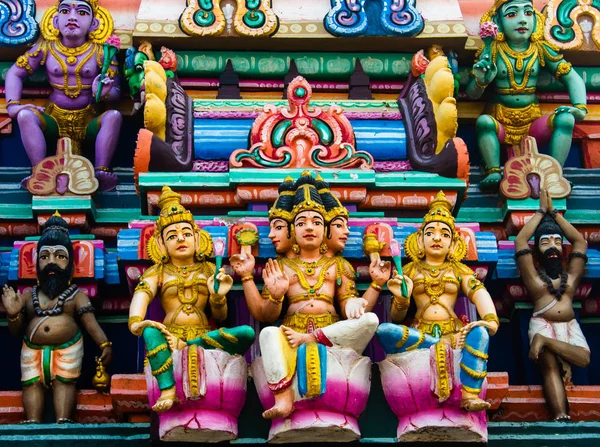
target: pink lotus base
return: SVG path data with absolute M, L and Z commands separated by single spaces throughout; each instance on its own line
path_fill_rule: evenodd
M 247 365 L 245 359 L 240 356 L 233 356 L 218 350 L 205 350 L 195 347 L 190 347 L 173 353 L 173 361 L 176 384 L 177 396 L 180 402 L 176 404 L 169 410 L 158 414 L 159 436 L 162 441 L 217 442 L 235 439 L 238 433 L 238 418 L 246 399 Z M 188 349 L 197 349 L 200 358 L 204 353 L 204 372 L 199 374 L 204 377 L 205 392 L 203 396 L 193 399 L 187 399 L 187 367 Z M 160 391 L 148 365 L 145 370 L 150 406 L 154 405 L 160 394 Z
M 431 390 L 430 350 L 423 349 L 406 353 L 390 355 L 379 363 L 384 394 L 392 410 L 399 419 L 397 434 L 398 442 L 434 442 L 438 441 L 455 442 L 487 442 L 486 412 L 468 412 L 460 409 L 461 389 L 459 375 L 460 351 L 454 351 L 454 384 L 450 397 L 440 404 L 437 397 Z M 481 398 L 485 397 L 486 382 L 484 382 Z
M 273 443 L 304 442 L 326 441 L 331 442 L 346 442 L 360 439 L 360 432 L 357 419 L 366 407 L 371 383 L 371 362 L 369 358 L 361 356 L 351 349 L 342 349 L 328 348 L 327 379 L 326 393 L 320 397 L 311 399 L 302 398 L 297 391 L 297 379 L 294 378 L 295 399 L 294 410 L 290 417 L 283 419 L 273 419 L 268 440 Z M 252 362 L 251 371 L 263 408 L 271 408 L 274 404 L 273 394 L 268 387 L 261 357 Z

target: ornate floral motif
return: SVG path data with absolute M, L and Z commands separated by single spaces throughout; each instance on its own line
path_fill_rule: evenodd
M 230 165 L 237 168 L 242 167 L 281 168 L 287 167 L 338 168 L 354 168 L 371 169 L 373 165 L 373 157 L 365 152 L 356 151 L 353 130 L 341 107 L 333 105 L 325 111 L 318 107 L 309 111 L 309 106 L 312 90 L 307 80 L 300 76 L 290 82 L 288 89 L 288 108 L 277 109 L 274 105 L 269 104 L 264 107 L 264 111 L 255 121 L 250 132 L 250 149 L 241 149 L 234 151 L 230 157 Z
M 62 138 L 58 141 L 56 155 L 48 157 L 43 160 L 34 167 L 31 178 L 27 182 L 27 188 L 33 195 L 53 195 L 58 194 L 62 195 L 68 192 L 77 195 L 93 194 L 99 187 L 98 181 L 94 175 L 94 168 L 91 162 L 86 158 L 72 153 L 72 144 L 70 138 Z
M 539 154 L 535 137 L 525 137 L 521 143 L 521 154 L 510 159 L 505 165 L 504 178 L 500 185 L 500 191 L 506 197 L 512 199 L 524 199 L 529 197 L 538 198 L 541 188 L 547 189 L 553 198 L 565 198 L 571 193 L 570 183 L 562 176 L 562 167 L 553 157 L 543 154 Z
M 35 18 L 35 4 L 34 0 L 0 0 L 0 45 L 11 46 L 23 45 L 32 42 L 36 40 L 39 32 L 39 28 Z
M 366 0 L 331 0 L 331 8 L 324 20 L 325 28 L 333 35 L 345 37 L 364 35 L 390 35 L 410 37 L 422 32 L 424 24 L 423 18 L 415 6 L 416 0 L 378 0 L 381 4 L 379 9 L 365 7 Z M 373 15 L 376 11 L 380 12 L 379 18 Z M 373 26 L 368 26 L 370 21 Z
M 547 40 L 559 47 L 560 50 L 576 50 L 581 48 L 585 45 L 586 49 L 591 49 L 600 50 L 600 9 L 600 5 L 597 1 L 587 0 L 550 0 L 546 8 L 546 14 L 547 18 L 544 31 L 545 36 Z
M 228 5 L 226 10 L 221 9 L 219 2 L 212 0 L 188 0 L 186 8 L 180 18 L 180 25 L 183 31 L 189 35 L 208 36 L 214 36 L 222 34 L 224 30 L 230 28 L 231 17 L 229 12 L 233 13 L 233 8 Z M 271 8 L 271 0 L 236 0 L 237 6 L 233 22 L 233 29 L 240 35 L 251 37 L 269 36 L 275 33 L 279 25 L 279 19 Z

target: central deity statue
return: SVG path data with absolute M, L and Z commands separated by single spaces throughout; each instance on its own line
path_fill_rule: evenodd
M 500 144 L 518 145 L 526 135 L 535 136 L 539 147 L 549 142 L 549 154 L 563 166 L 570 151 L 574 124 L 583 120 L 587 114 L 585 82 L 552 44 L 544 39 L 544 16 L 535 10 L 531 0 L 495 0 L 494 5 L 481 19 L 481 35 L 485 44 L 478 54 L 478 59 L 473 66 L 472 78 L 467 88 L 467 94 L 473 98 L 480 98 L 488 86 L 493 85 L 495 94 L 486 106 L 486 113 L 477 118 L 476 127 L 478 144 L 485 170 L 485 177 L 481 184 L 483 189 L 496 189 L 502 177 L 500 165 Z M 542 116 L 536 94 L 536 86 L 541 69 L 546 69 L 567 87 L 572 106 L 560 106 L 550 115 Z
M 112 110 L 100 114 L 97 108 L 96 99 L 113 102 L 120 98 L 118 69 L 116 55 L 118 43 L 111 44 L 110 36 L 113 30 L 113 20 L 109 12 L 98 4 L 98 0 L 59 0 L 57 4 L 49 8 L 44 14 L 40 25 L 42 37 L 31 49 L 17 59 L 16 63 L 7 72 L 5 81 L 7 110 L 10 117 L 17 120 L 25 150 L 33 167 L 47 156 L 47 145 L 45 136 L 71 138 L 74 154 L 80 154 L 86 141 L 95 142 L 95 169 L 102 191 L 116 187 L 117 177 L 108 169 L 117 146 L 122 118 L 118 111 Z M 24 80 L 44 65 L 52 91 L 45 108 L 21 103 L 21 99 Z
M 406 238 L 405 251 L 412 261 L 403 268 L 404 277 L 397 275 L 388 281 L 388 287 L 392 294 L 391 318 L 394 323 L 401 323 L 406 317 L 412 295 L 416 305 L 416 313 L 412 327 L 385 322 L 377 329 L 377 337 L 387 354 L 394 354 L 427 348 L 440 342 L 444 343 L 455 349 L 462 349 L 462 359 L 460 365 L 460 380 L 462 384 L 461 408 L 470 411 L 482 411 L 491 405 L 478 397 L 487 371 L 489 336 L 495 334 L 500 325 L 491 296 L 469 267 L 460 262 L 467 254 L 466 243 L 456 229 L 451 205 L 441 190 L 433 201 L 418 231 Z M 460 291 L 464 293 L 475 306 L 482 319 L 464 325 L 454 311 Z M 408 294 L 404 297 L 401 292 L 401 284 L 403 280 L 407 283 Z
M 212 330 L 207 315 L 208 311 L 215 320 L 225 321 L 228 312 L 226 295 L 231 289 L 234 280 L 221 269 L 217 273 L 215 265 L 205 259 L 213 253 L 212 239 L 207 232 L 198 228 L 191 213 L 181 205 L 181 196 L 165 185 L 159 200 L 160 213 L 154 234 L 148 242 L 148 254 L 155 264 L 144 272 L 134 293 L 130 309 L 129 328 L 134 335 L 143 336 L 147 350 L 147 357 L 162 394 L 152 409 L 157 412 L 168 411 L 176 401 L 176 392 L 172 353 L 176 349 L 182 350 L 188 345 L 196 345 L 206 349 L 220 349 L 230 354 L 244 354 L 256 338 L 254 330 L 248 326 Z M 166 314 L 163 323 L 146 319 L 147 308 L 156 295 L 160 297 L 160 303 Z
M 287 177 L 279 189 L 279 196 L 269 214 L 271 225 L 271 238 L 279 255 L 276 260 L 268 259 L 263 273 L 264 287 L 262 293 L 258 291 L 252 275 L 255 261 L 251 255 L 231 257 L 231 266 L 241 275 L 248 306 L 255 319 L 271 323 L 279 319 L 286 300 L 287 307 L 280 327 L 271 326 L 263 329 L 259 338 L 265 372 L 269 388 L 274 393 L 275 405 L 263 412 L 263 417 L 270 419 L 288 417 L 294 409 L 294 391 L 291 385 L 300 365 L 308 365 L 311 357 L 318 364 L 327 347 L 350 348 L 361 354 L 376 331 L 379 318 L 372 312 L 382 287 L 390 277 L 391 269 L 389 262 L 372 262 L 369 268 L 373 281 L 364 296 L 360 298 L 355 285 L 356 275 L 350 263 L 337 254 L 343 249 L 348 236 L 347 220 L 348 212 L 331 193 L 327 184 L 320 177 L 314 178 L 306 170 L 297 181 Z M 318 397 L 324 388 L 314 389 L 309 383 L 299 393 L 308 397 Z

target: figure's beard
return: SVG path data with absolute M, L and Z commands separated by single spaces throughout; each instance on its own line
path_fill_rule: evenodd
M 66 269 L 62 269 L 58 266 L 54 264 L 49 264 L 42 270 L 38 272 L 39 285 L 42 291 L 47 295 L 49 299 L 53 299 L 65 290 L 66 290 L 69 285 L 70 277 L 70 272 Z M 55 272 L 51 276 L 49 272 Z
M 563 270 L 562 259 L 562 253 L 556 248 L 552 247 L 547 249 L 544 253 L 541 253 L 539 259 L 541 267 L 544 269 L 550 278 L 554 279 L 558 278 L 561 274 Z M 553 254 L 557 255 L 556 259 L 549 256 Z

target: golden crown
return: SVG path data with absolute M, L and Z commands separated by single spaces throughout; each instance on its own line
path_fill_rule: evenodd
M 317 190 L 320 195 L 328 193 L 335 202 L 336 206 L 326 211 L 325 218 L 326 222 L 330 222 L 334 219 L 338 217 L 344 217 L 347 219 L 349 218 L 349 214 L 347 209 L 343 206 L 339 200 L 333 193 L 329 187 L 328 188 L 324 188 Z M 317 174 L 316 181 L 324 182 L 324 180 L 319 173 Z
M 326 211 L 322 203 L 320 203 L 315 199 L 320 197 L 314 184 L 306 183 L 298 187 L 295 194 L 295 203 L 298 196 L 298 191 L 301 191 L 303 198 L 300 202 L 295 204 L 292 210 L 292 215 L 294 219 L 299 213 L 306 211 L 313 211 L 318 213 L 325 217 Z M 303 177 L 312 176 L 309 171 L 304 171 L 300 176 Z M 316 193 L 314 199 L 311 195 L 311 189 Z
M 195 230 L 196 225 L 192 213 L 181 205 L 181 195 L 171 190 L 171 188 L 165 185 L 162 189 L 158 204 L 160 210 L 160 214 L 156 224 L 156 230 L 160 233 L 168 226 L 177 223 L 185 222 L 191 224 Z
M 293 219 L 293 216 L 291 212 L 286 209 L 282 208 L 282 199 L 287 200 L 286 196 L 293 198 L 289 200 L 293 200 L 294 192 L 293 190 L 284 190 L 279 193 L 279 195 L 274 204 L 270 209 L 268 215 L 269 222 L 274 219 L 280 218 L 290 223 Z M 284 183 L 293 183 L 294 181 L 291 176 L 287 176 L 284 180 Z
M 428 213 L 424 217 L 421 229 L 423 229 L 429 222 L 442 222 L 449 226 L 455 234 L 455 220 L 452 211 L 453 205 L 446 197 L 444 193 L 440 190 L 433 201 L 431 202 Z

